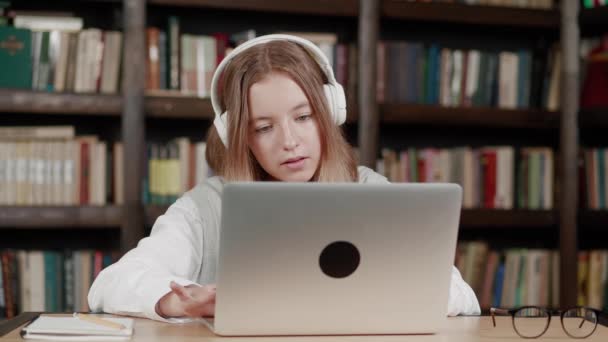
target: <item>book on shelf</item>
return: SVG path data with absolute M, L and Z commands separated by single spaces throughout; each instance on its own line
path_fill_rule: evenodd
M 202 182 L 208 177 L 213 175 L 213 171 L 209 167 L 205 158 L 206 142 L 198 142 L 194 143 L 188 138 L 180 137 L 166 143 L 149 143 L 147 147 L 148 151 L 147 161 L 144 173 L 144 191 L 143 198 L 145 204 L 160 205 L 167 205 L 172 203 L 181 195 Z
M 28 15 L 16 14 L 12 16 L 13 26 L 0 26 L 0 83 L 0 87 L 7 88 L 28 89 L 53 92 L 101 93 L 113 94 L 118 92 L 122 49 L 122 33 L 117 31 L 105 31 L 95 28 L 83 28 L 83 18 L 49 13 L 38 15 Z
M 376 91 L 378 103 L 410 103 L 436 105 L 448 107 L 493 107 L 511 109 L 543 108 L 554 111 L 559 108 L 559 50 L 553 49 L 546 62 L 541 53 L 527 50 L 495 52 L 472 50 L 453 49 L 442 47 L 435 43 L 425 44 L 414 42 L 392 41 L 380 41 L 377 47 L 378 58 Z
M 515 148 L 508 146 L 493 146 L 478 148 L 465 146 L 452 148 L 409 148 L 398 152 L 388 148 L 382 149 L 382 158 L 377 160 L 377 171 L 386 176 L 390 182 L 455 182 L 463 187 L 463 208 L 511 209 L 516 208 L 525 209 L 543 209 L 548 210 L 553 208 L 554 178 L 554 170 L 553 151 L 548 148 L 522 148 L 519 152 L 519 157 L 517 161 Z
M 113 163 L 119 162 L 116 157 L 112 158 L 112 151 L 108 150 L 106 142 L 98 140 L 97 136 L 77 136 L 73 126 L 16 126 L 14 127 L 0 127 L 0 205 L 21 206 L 44 205 L 104 205 L 108 203 L 112 194 Z
M 220 32 L 208 35 L 198 35 L 186 33 L 181 30 L 179 17 L 170 16 L 166 28 L 150 27 L 146 28 L 146 89 L 147 93 L 172 94 L 166 91 L 179 92 L 183 95 L 205 98 L 210 96 L 211 79 L 216 68 L 226 55 L 243 42 L 256 37 L 256 31 L 251 29 L 231 34 Z M 287 32 L 277 31 L 281 33 L 295 35 L 309 40 L 316 44 L 323 52 L 334 69 L 337 81 L 342 84 L 348 94 L 356 94 L 356 48 L 354 44 L 339 43 L 335 33 L 327 32 Z
M 101 270 L 118 260 L 118 253 L 114 251 L 88 250 L 20 250 L 9 249 L 0 251 L 0 318 L 13 318 L 20 312 L 35 311 L 58 312 L 89 311 L 87 299 L 88 291 L 93 281 Z
M 488 242 L 482 241 L 462 241 L 458 243 L 455 263 L 463 278 L 472 288 L 476 294 L 482 308 L 487 309 L 492 306 L 497 307 L 514 307 L 528 305 L 533 305 L 549 307 L 559 307 L 559 276 L 560 268 L 558 251 L 550 249 L 526 248 L 515 248 L 497 249 L 490 246 Z M 608 310 L 608 250 L 583 250 L 578 252 L 578 271 L 577 278 L 578 286 L 577 299 L 578 305 L 587 306 L 602 310 Z

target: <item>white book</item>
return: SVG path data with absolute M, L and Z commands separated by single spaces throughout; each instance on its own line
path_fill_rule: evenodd
M 8 195 L 7 173 L 8 147 L 8 143 L 0 142 L 0 205 L 8 205 Z
M 25 28 L 34 31 L 51 31 L 55 30 L 75 32 L 83 29 L 83 19 L 78 17 L 52 16 L 21 15 L 16 15 L 13 21 L 14 26 L 18 28 Z
M 30 283 L 30 303 L 32 311 L 45 311 L 45 277 L 44 256 L 42 251 L 30 251 L 28 254 L 30 273 L 29 271 Z
M 20 279 L 19 284 L 19 288 L 20 312 L 27 312 L 32 311 L 31 306 L 31 296 L 30 289 L 31 285 L 28 252 L 24 250 L 17 251 L 18 266 Z
M 464 56 L 462 50 L 453 50 L 453 69 L 450 87 L 450 101 L 449 105 L 454 106 L 460 106 L 460 92 L 465 90 L 461 86 L 463 74 L 463 70 Z
M 546 149 L 544 153 L 545 155 L 544 159 L 545 163 L 544 170 L 544 182 L 543 197 L 544 209 L 553 209 L 554 175 L 554 164 L 553 151 L 550 149 Z
M 54 90 L 57 92 L 62 92 L 65 90 L 68 65 L 69 43 L 69 32 L 61 32 L 58 43 L 58 47 L 54 70 L 54 81 L 53 79 Z
M 84 81 L 87 73 L 92 72 L 88 69 L 87 71 L 86 60 L 87 41 L 89 33 L 87 29 L 78 33 L 78 37 L 76 57 L 76 66 L 74 84 L 74 91 L 77 93 L 81 93 L 86 92 L 85 82 Z
M 98 168 L 99 178 L 96 180 L 92 180 L 98 184 L 98 189 L 97 193 L 98 197 L 97 202 L 98 205 L 106 205 L 107 202 L 106 197 L 106 189 L 108 180 L 106 171 L 107 163 L 107 146 L 105 142 L 99 142 L 97 145 Z
M 495 207 L 502 209 L 512 209 L 513 207 L 514 162 L 514 152 L 513 147 L 501 147 L 497 148 L 497 169 L 496 184 L 497 188 L 496 190 Z
M 480 51 L 476 50 L 470 50 L 468 53 L 468 60 L 466 84 L 466 88 L 465 93 L 466 103 L 470 105 L 472 104 L 474 94 L 477 92 L 478 87 L 478 83 L 480 63 Z
M 16 182 L 16 168 L 17 164 L 16 153 L 17 143 L 13 142 L 7 142 L 6 145 L 6 164 L 5 181 L 7 186 L 6 189 L 6 205 L 15 205 L 17 197 L 16 190 L 17 187 Z
M 103 57 L 102 74 L 100 90 L 101 93 L 112 94 L 118 92 L 119 88 L 118 83 L 121 63 L 122 41 L 122 33 L 117 31 L 105 31 L 105 45 L 103 53 Z
M 503 51 L 499 55 L 499 88 L 498 105 L 500 108 L 511 109 L 515 109 L 517 105 L 517 86 L 518 82 L 517 78 L 518 62 L 518 57 L 515 53 Z
M 205 79 L 205 67 L 207 55 L 205 52 L 205 39 L 203 36 L 193 37 L 195 44 L 196 56 L 195 63 L 197 79 L 196 90 L 197 96 L 202 97 L 207 97 L 209 94 L 209 89 L 207 89 Z
M 114 200 L 114 204 L 120 205 L 124 203 L 124 196 L 123 191 L 124 185 L 123 156 L 123 144 L 118 142 L 114 143 L 113 150 L 113 173 L 114 181 L 113 186 Z
M 452 72 L 452 64 L 451 51 L 445 48 L 441 50 L 440 80 L 440 104 L 443 106 L 451 106 L 451 99 L 450 83 Z

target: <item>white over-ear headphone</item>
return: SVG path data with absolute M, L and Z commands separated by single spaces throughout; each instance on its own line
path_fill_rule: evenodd
M 261 44 L 277 40 L 285 40 L 297 43 L 304 48 L 314 59 L 318 63 L 328 80 L 328 84 L 324 84 L 324 91 L 333 121 L 339 126 L 346 121 L 346 100 L 343 88 L 336 80 L 331 66 L 327 58 L 321 50 L 313 43 L 305 39 L 295 36 L 283 34 L 272 34 L 255 38 L 244 43 L 235 48 L 228 56 L 226 56 L 218 66 L 213 76 L 211 86 L 211 101 L 215 115 L 214 124 L 220 138 L 225 146 L 228 147 L 228 135 L 227 112 L 222 112 L 218 91 L 218 86 L 219 80 L 223 71 L 232 59 L 241 52 L 255 45 Z

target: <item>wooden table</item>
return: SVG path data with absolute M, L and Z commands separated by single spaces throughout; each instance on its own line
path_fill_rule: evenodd
M 394 342 L 411 341 L 439 341 L 443 342 L 458 341 L 498 341 L 502 342 L 517 341 L 521 342 L 526 340 L 519 337 L 514 331 L 509 317 L 497 317 L 497 328 L 492 327 L 491 317 L 486 316 L 479 317 L 458 317 L 448 318 L 446 325 L 442 328 L 440 333 L 432 335 L 393 335 L 355 336 L 318 336 L 280 337 L 220 337 L 215 335 L 200 322 L 195 322 L 184 324 L 171 324 L 136 318 L 133 338 L 130 340 L 137 342 L 172 342 L 231 341 L 280 342 L 284 341 L 293 342 L 309 341 L 328 342 L 355 342 L 380 341 Z M 569 338 L 562 329 L 558 319 L 552 319 L 549 330 L 540 338 L 539 342 L 568 340 Z M 582 341 L 608 341 L 608 328 L 599 324 L 593 335 Z M 18 324 L 18 326 L 0 338 L 0 342 L 24 342 L 19 333 L 22 324 Z M 1 325 L 5 327 L 12 322 L 8 321 Z M 17 321 L 13 320 L 13 328 Z

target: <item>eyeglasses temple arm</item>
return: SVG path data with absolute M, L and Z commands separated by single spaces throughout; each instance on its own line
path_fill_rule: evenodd
M 496 308 L 490 308 L 490 313 L 492 318 L 493 326 L 496 327 L 495 316 L 495 314 L 504 315 L 508 315 L 509 313 L 509 311 L 504 309 Z

